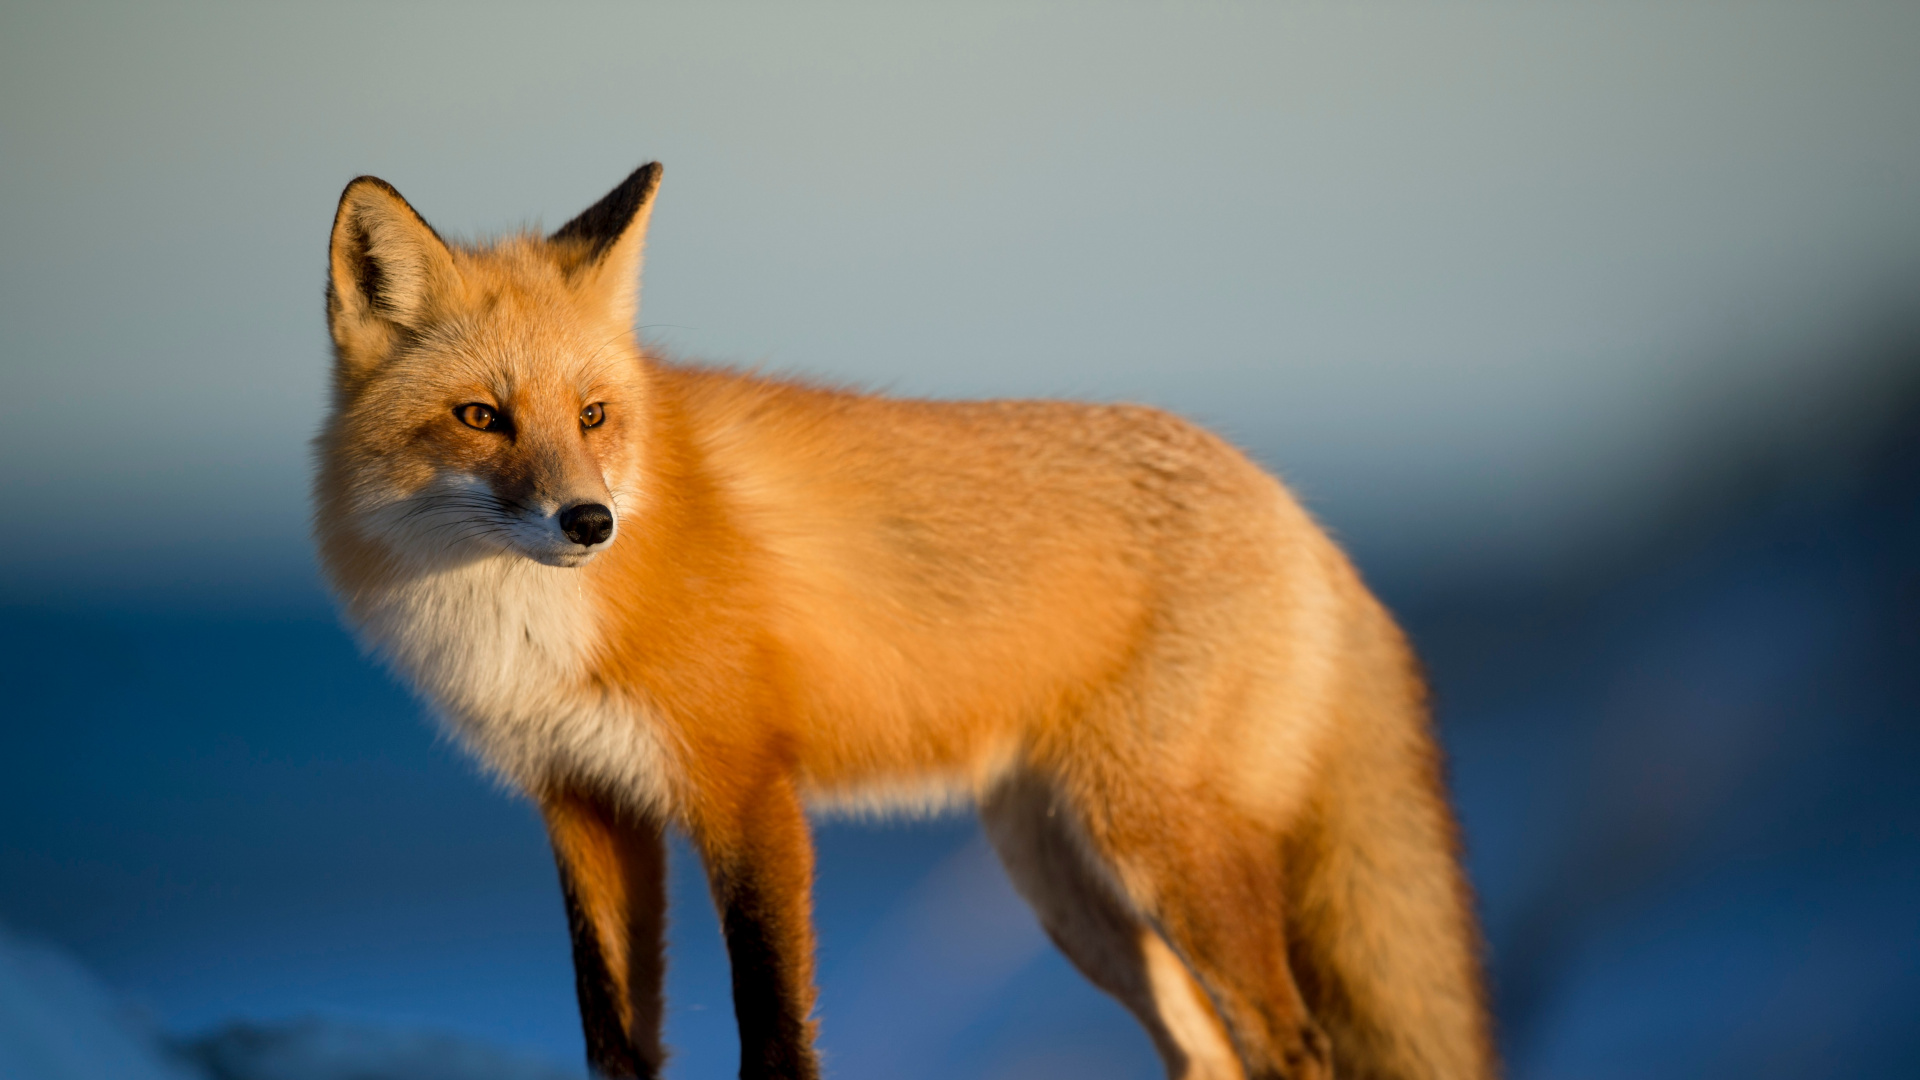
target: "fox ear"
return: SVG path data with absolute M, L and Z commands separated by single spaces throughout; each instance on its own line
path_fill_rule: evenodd
M 391 185 L 375 177 L 362 176 L 352 181 L 342 193 L 331 236 L 328 311 L 330 328 L 343 365 L 366 363 L 385 355 L 398 331 L 422 329 L 457 278 L 452 254 L 438 235 Z
M 548 237 L 564 270 L 582 292 L 595 297 L 621 326 L 631 326 L 638 309 L 639 275 L 648 221 L 662 172 L 659 162 L 642 165 L 605 197 Z

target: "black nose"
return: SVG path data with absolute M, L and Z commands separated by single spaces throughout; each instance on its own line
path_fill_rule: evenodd
M 578 504 L 563 510 L 559 517 L 560 528 L 568 538 L 583 546 L 591 546 L 605 541 L 613 532 L 614 518 L 609 508 L 600 504 Z

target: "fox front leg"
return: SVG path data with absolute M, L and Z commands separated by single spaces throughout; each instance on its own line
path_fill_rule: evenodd
M 819 1072 L 813 1047 L 814 951 L 810 896 L 813 871 L 813 849 L 801 802 L 789 779 L 761 782 L 694 824 L 693 837 L 705 863 L 730 958 L 734 1004 L 741 1039 L 741 1080 L 816 1080 Z
M 559 869 L 573 946 L 577 990 L 590 1070 L 604 1080 L 655 1080 L 666 1055 L 661 1041 L 666 856 L 664 839 L 658 821 L 642 821 L 604 801 L 576 792 L 559 790 L 540 799 Z

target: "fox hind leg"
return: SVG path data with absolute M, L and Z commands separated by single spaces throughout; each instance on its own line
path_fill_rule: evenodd
M 1240 1053 L 1249 1080 L 1331 1080 L 1332 1044 L 1311 1015 L 1290 966 L 1281 839 L 1226 812 L 1211 812 L 1189 800 L 1181 804 L 1182 829 L 1145 836 L 1121 849 L 1134 853 L 1120 868 L 1120 876 L 1133 887 L 1134 900 L 1207 990 Z
M 1095 864 L 1070 814 L 1062 814 L 1054 791 L 1041 779 L 1028 775 L 1005 782 L 981 804 L 981 819 L 1016 888 L 1032 906 L 1052 940 L 1089 980 L 1122 1003 L 1146 1029 L 1172 1080 L 1244 1080 L 1245 1075 L 1223 1025 L 1203 989 L 1158 933 L 1119 896 L 1105 869 Z
M 1147 782 L 1137 772 L 1091 791 L 1056 790 L 1057 804 L 1047 811 L 1076 824 L 1080 865 L 1100 868 L 1095 878 L 1114 882 L 1118 905 L 1151 927 L 1203 990 L 1249 1080 L 1329 1080 L 1333 1074 L 1332 1043 L 1310 1013 L 1291 968 L 1283 837 L 1280 832 L 1200 790 L 1170 791 Z M 1150 962 L 1155 954 L 1149 945 L 1140 954 Z

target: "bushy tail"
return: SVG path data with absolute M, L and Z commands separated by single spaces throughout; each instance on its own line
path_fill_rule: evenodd
M 1479 1080 L 1497 1075 L 1479 961 L 1480 941 L 1468 888 L 1459 866 L 1457 831 L 1442 790 L 1438 753 L 1426 721 L 1424 692 L 1402 646 L 1386 666 L 1396 674 L 1368 688 L 1364 715 L 1349 718 L 1290 861 L 1295 868 L 1291 963 L 1313 1014 L 1331 1037 L 1339 1080 Z

